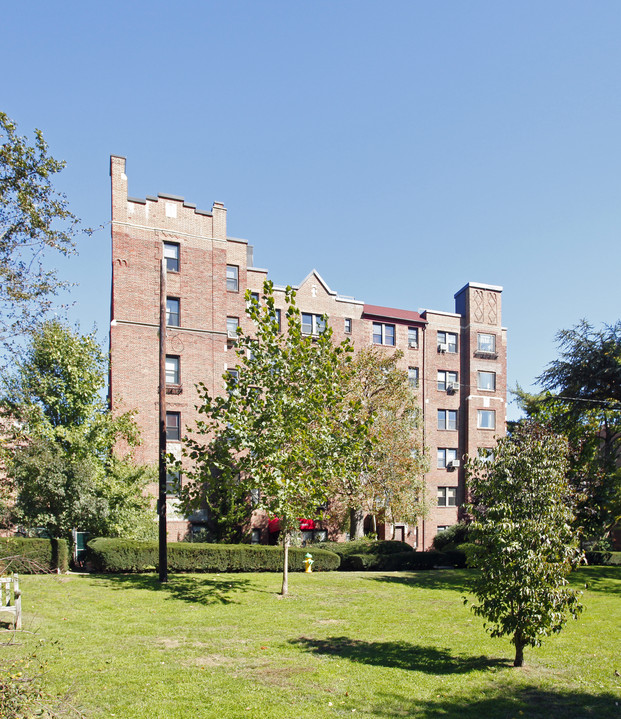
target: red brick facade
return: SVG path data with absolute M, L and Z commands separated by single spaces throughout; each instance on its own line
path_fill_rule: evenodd
M 167 330 L 167 352 L 180 373 L 167 396 L 167 411 L 179 414 L 182 427 L 192 426 L 196 418 L 196 384 L 203 381 L 212 391 L 223 386 L 222 375 L 235 358 L 227 338 L 227 318 L 237 318 L 246 333 L 252 329 L 245 315 L 244 290 L 260 292 L 268 271 L 253 267 L 252 248 L 245 240 L 226 237 L 226 210 L 221 203 L 214 203 L 211 212 L 203 212 L 179 197 L 161 194 L 143 199 L 128 198 L 124 157 L 111 157 L 112 198 L 112 288 L 110 342 L 111 359 L 110 398 L 115 409 L 136 409 L 142 440 L 136 459 L 155 465 L 158 454 L 158 349 L 160 263 L 164 244 L 173 258 L 166 276 L 167 291 L 176 324 Z M 300 311 L 315 315 L 328 314 L 337 342 L 348 335 L 356 348 L 381 343 L 404 351 L 403 367 L 417 370 L 424 421 L 424 437 L 431 465 L 427 478 L 431 508 L 428 518 L 416 527 L 397 525 L 395 535 L 422 549 L 429 547 L 438 528 L 456 523 L 465 492 L 463 456 L 494 445 L 494 437 L 504 434 L 506 406 L 506 332 L 501 325 L 501 287 L 469 283 L 455 295 L 455 313 L 431 311 L 417 312 L 369 305 L 331 290 L 314 269 L 299 286 L 296 299 Z M 173 499 L 168 506 L 170 539 L 178 539 L 188 530 L 188 520 L 176 514 Z M 277 306 L 279 295 L 284 309 L 284 288 L 276 288 Z M 179 443 L 169 442 L 173 452 L 180 449 Z M 452 461 L 455 466 L 448 469 L 439 465 Z

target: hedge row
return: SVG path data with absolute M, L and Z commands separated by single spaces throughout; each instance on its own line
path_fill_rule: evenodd
M 0 538 L 0 568 L 3 570 L 7 569 L 21 573 L 32 574 L 60 571 L 65 573 L 68 568 L 69 551 L 67 541 L 63 539 L 54 539 L 11 537 L 7 538 Z
M 621 565 L 621 552 L 617 551 L 590 551 L 586 553 L 587 565 L 594 565 L 617 566 Z
M 240 572 L 281 571 L 283 562 L 283 549 L 278 546 L 183 543 L 169 543 L 167 549 L 168 570 L 172 572 Z M 152 571 L 157 568 L 159 557 L 157 542 L 144 542 L 119 539 L 95 538 L 88 543 L 90 561 L 96 571 L 113 573 L 120 572 L 141 572 Z M 338 569 L 341 560 L 336 554 L 323 550 L 312 548 L 313 571 L 329 571 Z M 303 571 L 306 549 L 289 548 L 289 571 Z

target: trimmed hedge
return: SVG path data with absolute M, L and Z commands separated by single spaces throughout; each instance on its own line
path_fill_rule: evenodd
M 283 562 L 283 548 L 276 546 L 254 545 L 242 544 L 238 545 L 193 543 L 178 542 L 168 544 L 168 569 L 172 572 L 242 572 L 281 571 Z M 152 571 L 157 568 L 159 555 L 157 542 L 143 542 L 119 539 L 97 538 L 88 542 L 89 554 L 88 558 L 96 571 L 116 573 L 121 572 L 141 572 Z M 311 552 L 314 562 L 312 571 L 331 571 L 339 568 L 340 558 L 334 553 L 313 547 Z M 290 547 L 289 552 L 289 571 L 304 571 L 304 559 L 308 549 Z
M 443 553 L 432 551 L 422 552 L 407 551 L 389 554 L 353 554 L 343 559 L 342 569 L 354 571 L 395 571 L 432 569 L 436 566 L 447 564 L 447 559 Z
M 621 566 L 621 552 L 609 551 L 587 551 L 585 557 L 586 555 L 587 565 Z
M 33 574 L 59 571 L 65 573 L 68 569 L 69 552 L 67 540 L 61 539 L 54 539 L 10 537 L 8 538 L 0 538 L 0 565 L 4 565 L 10 561 L 10 569 L 25 574 Z

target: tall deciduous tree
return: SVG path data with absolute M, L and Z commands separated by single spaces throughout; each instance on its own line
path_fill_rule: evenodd
M 420 408 L 416 400 L 415 389 L 410 383 L 407 372 L 397 367 L 402 354 L 399 350 L 389 354 L 380 348 L 363 348 L 356 355 L 346 370 L 347 382 L 347 396 L 360 404 L 359 420 L 369 427 L 368 446 L 359 445 L 360 453 L 349 451 L 347 456 L 348 470 L 337 477 L 333 491 L 350 513 L 350 535 L 353 540 L 363 536 L 363 520 L 365 512 L 392 524 L 396 521 L 413 522 L 424 513 L 424 473 L 427 468 L 420 426 Z
M 244 336 L 239 332 L 236 350 L 237 368 L 225 374 L 226 394 L 212 396 L 203 384 L 201 391 L 202 402 L 196 436 L 185 440 L 184 453 L 194 465 L 186 471 L 186 499 L 200 503 L 203 482 L 209 483 L 216 473 L 220 481 L 229 484 L 242 482 L 247 491 L 254 489 L 259 506 L 279 519 L 284 553 L 282 595 L 288 594 L 288 550 L 291 533 L 299 519 L 314 514 L 327 497 L 329 480 L 343 469 L 345 448 L 366 441 L 366 425 L 357 421 L 358 403 L 345 401 L 342 366 L 352 349 L 347 341 L 335 347 L 329 326 L 314 337 L 302 332 L 300 313 L 295 303 L 295 292 L 289 287 L 286 291 L 285 327 L 281 330 L 271 282 L 266 281 L 260 303 L 247 292 L 247 313 L 256 328 L 254 336 Z
M 469 509 L 474 519 L 469 529 L 468 557 L 470 565 L 479 569 L 473 580 L 471 589 L 478 601 L 471 609 L 490 623 L 486 627 L 492 636 L 509 635 L 515 647 L 514 666 L 522 666 L 524 647 L 541 645 L 543 637 L 561 631 L 569 614 L 575 618 L 581 609 L 577 593 L 568 587 L 567 575 L 579 564 L 582 555 L 578 548 L 578 537 L 574 528 L 570 489 L 567 479 L 567 443 L 565 439 L 538 425 L 528 423 L 517 427 L 511 435 L 498 441 L 491 460 L 472 459 L 467 466 L 472 503 Z
M 537 395 L 528 394 L 518 387 L 516 393 L 519 403 L 529 418 L 546 423 L 569 438 L 571 448 L 569 474 L 572 484 L 578 495 L 577 520 L 587 538 L 598 541 L 605 540 L 614 524 L 621 520 L 621 472 L 617 465 L 621 450 L 621 321 L 598 330 L 584 320 L 575 327 L 558 333 L 559 358 L 551 363 L 538 379 L 545 391 Z
M 153 535 L 155 529 L 154 514 L 142 492 L 151 474 L 146 468 L 134 466 L 129 457 L 115 456 L 113 449 L 119 440 L 131 446 L 138 441 L 137 429 L 130 413 L 113 417 L 101 395 L 107 368 L 105 358 L 93 335 L 81 336 L 56 320 L 42 324 L 38 332 L 33 335 L 23 363 L 2 403 L 12 418 L 19 420 L 8 457 L 8 474 L 15 482 L 17 494 L 17 518 L 31 526 L 44 526 L 53 536 L 68 536 L 74 527 L 104 536 L 126 536 L 135 537 Z
M 46 255 L 50 252 L 66 255 L 75 252 L 74 237 L 78 221 L 70 211 L 65 196 L 53 190 L 52 177 L 62 170 L 65 164 L 48 155 L 48 147 L 40 130 L 36 130 L 33 145 L 26 138 L 18 135 L 15 123 L 4 113 L 0 112 L 0 347 L 5 350 L 14 348 L 15 339 L 32 331 L 51 307 L 55 296 L 66 284 L 59 279 L 55 270 L 45 265 Z

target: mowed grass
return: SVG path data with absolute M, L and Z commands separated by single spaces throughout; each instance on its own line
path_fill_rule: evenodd
M 583 616 L 538 649 L 527 649 L 525 668 L 512 668 L 513 649 L 507 639 L 492 639 L 484 632 L 482 620 L 473 616 L 461 599 L 467 594 L 468 570 L 441 570 L 433 572 L 291 574 L 289 599 L 280 598 L 278 574 L 175 575 L 162 587 L 154 575 L 90 576 L 23 576 L 24 629 L 17 639 L 22 644 L 2 648 L 4 656 L 23 653 L 44 639 L 44 648 L 37 653 L 51 662 L 44 684 L 56 692 L 72 691 L 73 701 L 90 717 L 121 717 L 125 719 L 265 717 L 271 719 L 358 717 L 457 717 L 461 719 L 621 717 L 621 655 L 621 568 L 583 568 L 572 577 L 575 585 L 585 589 Z

